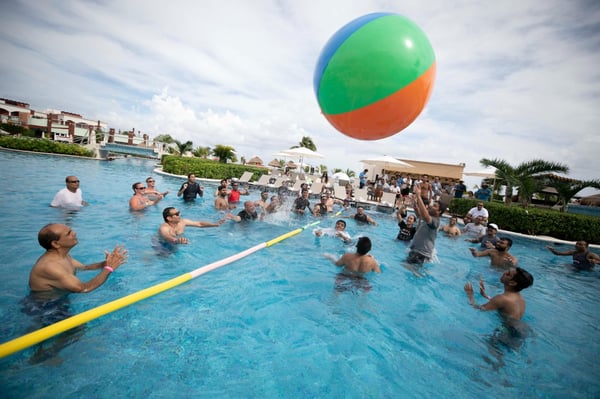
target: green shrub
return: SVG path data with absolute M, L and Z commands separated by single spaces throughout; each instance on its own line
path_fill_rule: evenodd
M 2 136 L 0 139 L 0 146 L 2 147 L 22 150 L 27 151 L 53 153 L 89 157 L 93 157 L 95 153 L 77 144 L 63 143 L 50 140 L 25 137 Z
M 567 213 L 547 209 L 533 208 L 525 209 L 518 205 L 508 206 L 501 203 L 486 202 L 485 206 L 490 214 L 489 221 L 496 224 L 502 229 L 529 235 L 542 235 L 570 241 L 584 240 L 593 244 L 600 244 L 600 218 L 592 216 Z M 477 204 L 478 200 L 466 199 L 453 199 L 450 204 L 450 213 L 454 215 L 463 216 Z
M 255 181 L 259 179 L 261 175 L 268 173 L 268 169 L 264 168 L 247 165 L 220 163 L 216 161 L 200 158 L 194 158 L 182 157 L 171 155 L 165 155 L 162 159 L 163 170 L 168 173 L 180 175 L 187 175 L 192 173 L 199 177 L 219 180 L 231 177 L 239 178 L 246 171 L 254 173 L 250 181 Z

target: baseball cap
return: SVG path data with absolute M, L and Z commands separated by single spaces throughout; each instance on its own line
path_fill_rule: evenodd
M 489 226 L 487 227 L 490 227 L 497 231 L 498 231 L 498 227 L 497 224 L 491 223 L 487 225 Z

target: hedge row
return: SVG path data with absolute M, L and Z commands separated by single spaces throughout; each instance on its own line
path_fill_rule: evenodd
M 268 173 L 268 169 L 249 165 L 222 163 L 212 160 L 200 158 L 187 158 L 171 155 L 165 155 L 162 159 L 163 171 L 173 174 L 182 175 L 187 175 L 192 173 L 199 177 L 211 179 L 240 178 L 245 171 L 254 173 L 250 180 L 255 181 L 259 179 L 261 175 Z
M 0 147 L 23 150 L 27 151 L 62 154 L 89 157 L 94 157 L 94 152 L 87 149 L 77 144 L 63 143 L 50 140 L 26 137 L 0 136 Z
M 539 208 L 529 208 L 525 209 L 518 205 L 507 206 L 502 203 L 488 202 L 484 204 L 490 215 L 489 221 L 498 225 L 502 229 L 529 235 L 540 235 L 549 236 L 568 241 L 584 240 L 593 244 L 600 244 L 600 218 L 593 216 L 574 214 Z M 463 216 L 477 204 L 478 200 L 466 199 L 453 199 L 449 206 L 451 214 Z

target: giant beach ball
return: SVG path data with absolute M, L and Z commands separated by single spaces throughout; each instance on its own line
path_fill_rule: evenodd
M 337 31 L 326 44 L 321 53 L 314 72 L 314 90 L 323 115 L 337 130 L 348 136 L 363 140 L 376 140 L 391 136 L 401 131 L 411 124 L 423 110 L 431 94 L 435 78 L 436 62 L 432 46 L 424 33 L 414 22 L 403 16 L 391 13 L 373 13 L 358 18 L 350 22 Z

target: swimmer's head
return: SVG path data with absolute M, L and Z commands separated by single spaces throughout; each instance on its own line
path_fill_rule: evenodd
M 335 224 L 336 230 L 338 227 L 343 230 L 346 228 L 346 223 L 345 221 L 340 219 L 341 220 L 337 220 Z
M 371 249 L 371 240 L 367 237 L 360 237 L 356 245 L 357 251 L 358 254 L 362 255 L 366 255 Z
M 517 267 L 514 272 L 512 276 L 512 281 L 516 283 L 514 287 L 515 291 L 519 292 L 520 291 L 532 285 L 534 281 L 533 277 L 530 273 L 523 269 L 519 267 Z

